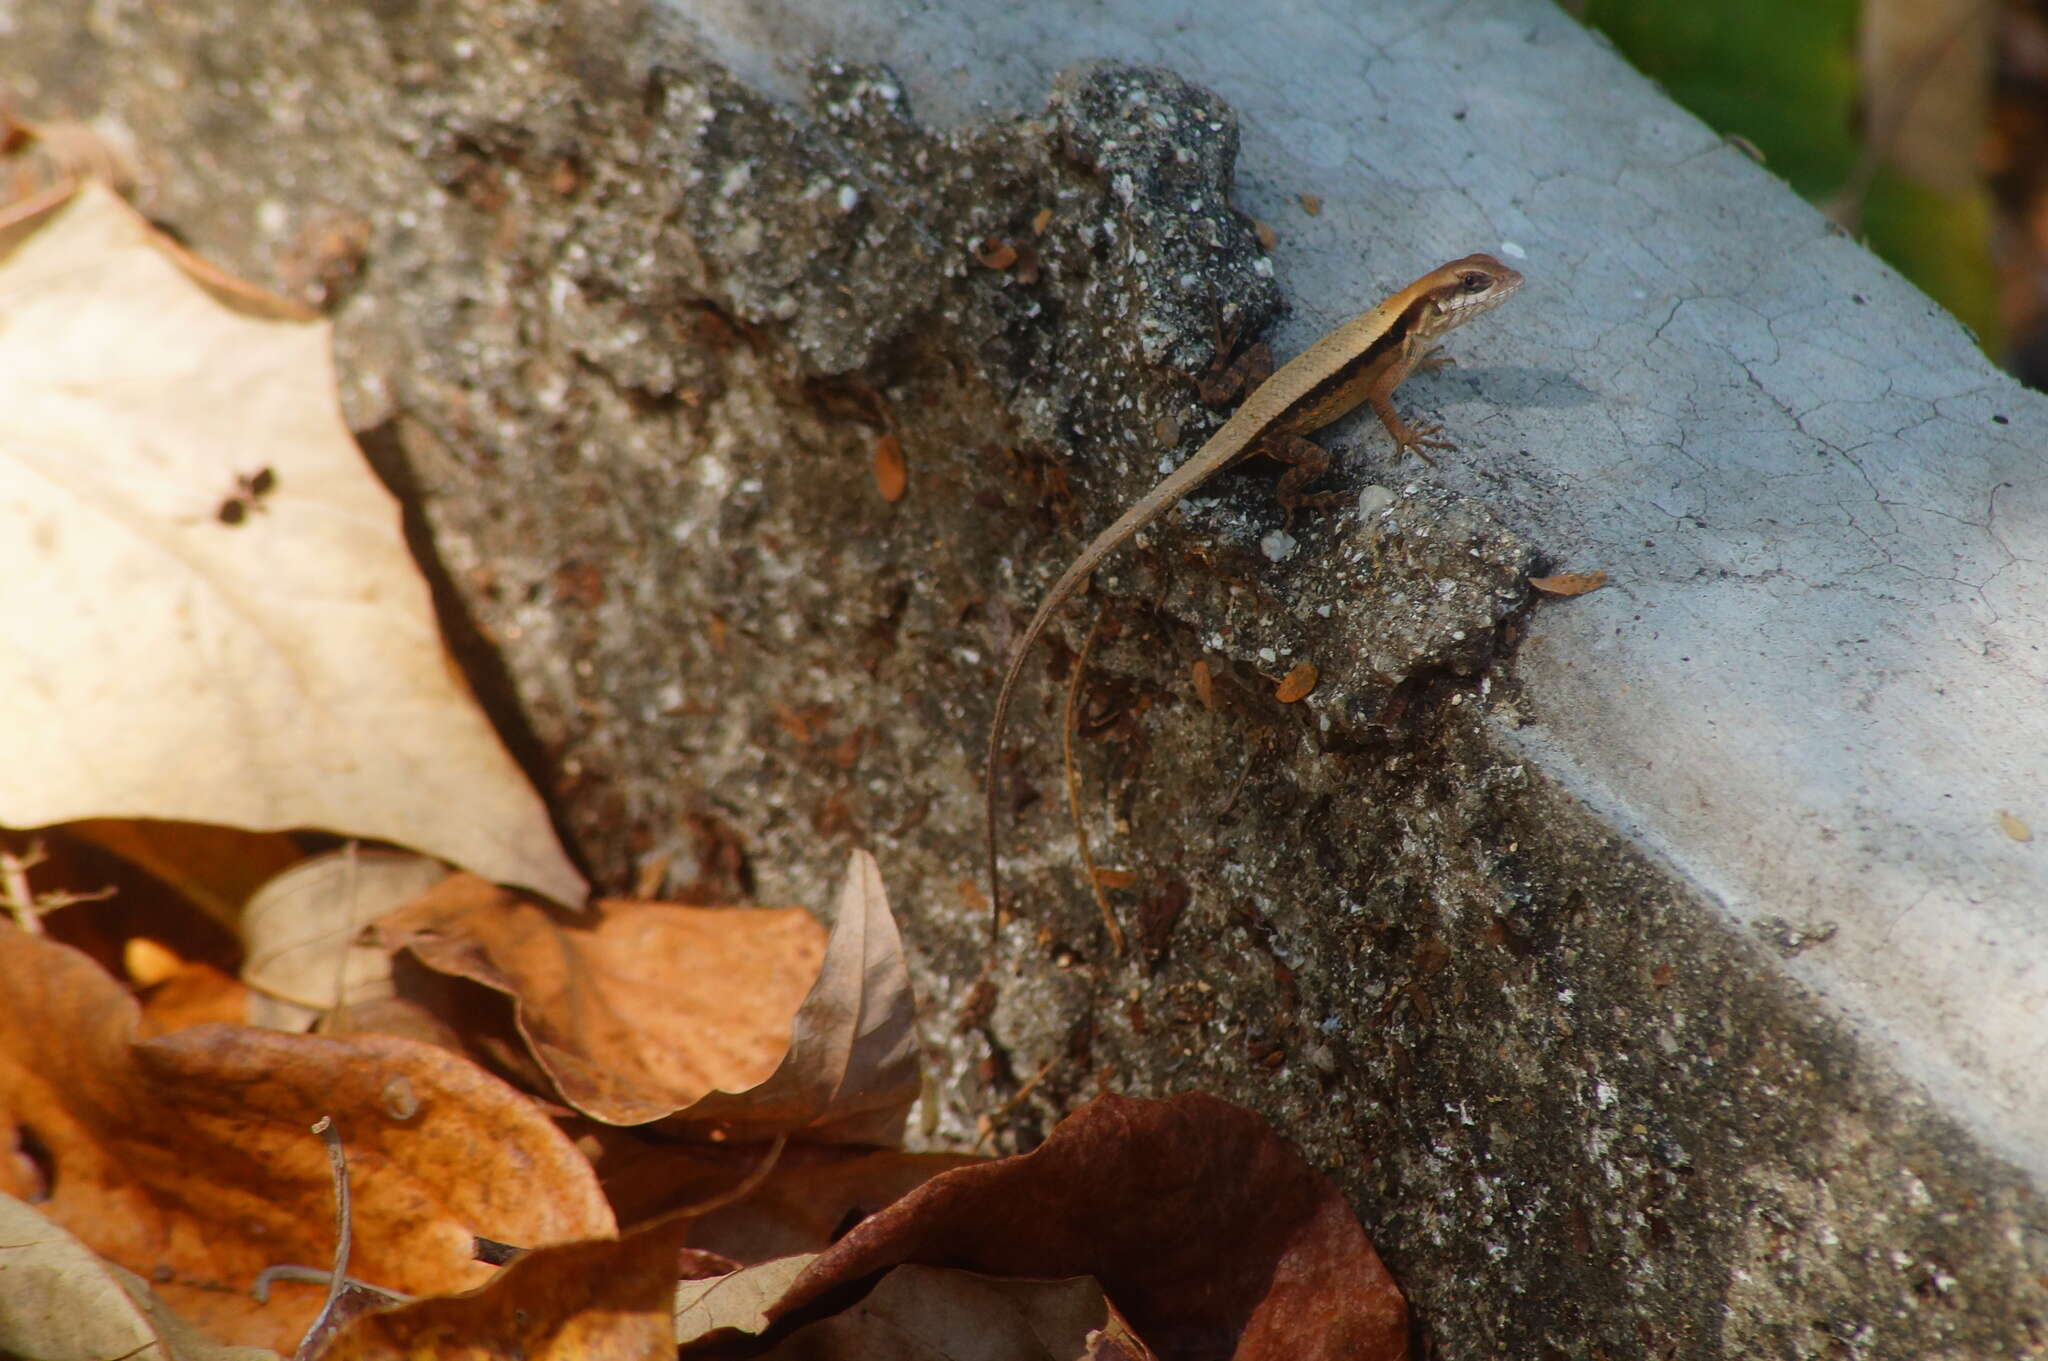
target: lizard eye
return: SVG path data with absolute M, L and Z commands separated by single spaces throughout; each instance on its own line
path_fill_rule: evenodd
M 1481 271 L 1468 271 L 1461 278 L 1460 282 L 1462 290 L 1467 293 L 1477 293 L 1485 290 L 1491 283 L 1490 277 Z

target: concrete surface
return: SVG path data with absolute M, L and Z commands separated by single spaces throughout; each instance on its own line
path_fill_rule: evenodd
M 931 1077 L 920 1136 L 964 1144 L 991 1111 L 999 1146 L 1024 1145 L 1093 1091 L 1206 1088 L 1265 1111 L 1345 1188 L 1412 1301 L 1422 1356 L 2016 1358 L 2048 1348 L 2040 883 L 2039 534 L 2041 403 L 1992 372 L 1951 322 L 1545 4 L 1146 7 L 557 4 L 65 8 L 0 0 L 0 71 L 32 114 L 97 114 L 139 143 L 146 207 L 214 257 L 333 310 L 352 426 L 407 505 L 459 649 L 598 880 L 618 888 L 652 865 L 678 895 L 821 903 L 850 842 L 876 850 L 915 959 Z M 1075 872 L 1056 741 L 1066 658 L 1055 646 L 1018 707 L 1007 848 L 1019 907 L 988 980 L 977 878 L 979 750 L 999 661 L 1024 612 L 1081 541 L 1215 423 L 1188 395 L 1221 308 L 1264 323 L 1284 353 L 1439 260 L 1477 248 L 1509 254 L 1531 284 L 1452 345 L 1461 367 L 1405 386 L 1399 402 L 1462 440 L 1435 470 L 1394 463 L 1368 423 L 1334 432 L 1349 509 L 1281 528 L 1254 472 L 1229 476 L 1107 568 L 1062 625 L 1071 648 L 1102 607 L 1080 764 L 1097 857 L 1134 875 L 1113 897 L 1137 948 L 1117 957 Z M 1574 601 L 1536 601 L 1528 574 L 1601 568 L 1615 584 Z M 883 503 L 870 464 L 884 431 L 902 440 L 911 493 Z M 988 235 L 1033 245 L 1039 279 L 974 262 Z M 1272 679 L 1307 657 L 1323 679 L 1300 705 L 1274 703 Z

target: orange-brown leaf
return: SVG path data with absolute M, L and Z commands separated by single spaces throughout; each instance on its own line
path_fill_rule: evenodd
M 1276 688 L 1275 699 L 1281 703 L 1294 703 L 1305 697 L 1315 689 L 1319 676 L 1318 670 L 1312 662 L 1302 661 L 1289 671 Z
M 621 1238 L 556 1245 L 521 1255 L 481 1289 L 450 1297 L 424 1299 L 362 1317 L 348 1324 L 319 1355 L 320 1361 L 492 1361 L 513 1356 L 530 1361 L 657 1361 L 674 1355 L 673 1303 L 678 1277 L 677 1252 L 688 1221 L 672 1219 L 655 1222 Z
M 137 1041 L 137 1008 L 122 986 L 77 950 L 17 930 L 0 931 L 0 1150 L 41 1148 L 44 1157 L 0 1156 L 0 1192 L 40 1201 L 39 1210 L 101 1254 L 152 1281 L 167 1304 L 220 1340 L 292 1349 L 321 1300 L 313 1286 L 283 1285 L 260 1307 L 247 1294 L 254 1276 L 268 1265 L 329 1262 L 334 1247 L 334 1201 L 326 1152 L 308 1127 L 323 1114 L 335 1118 L 354 1168 L 355 1275 L 408 1293 L 441 1293 L 477 1285 L 489 1271 L 470 1260 L 473 1233 L 531 1246 L 609 1233 L 613 1222 L 588 1164 L 532 1103 L 466 1061 L 432 1047 L 372 1035 L 335 1039 L 213 1024 Z M 385 1094 L 400 1079 L 414 1098 L 393 1113 Z
M 458 876 L 379 923 L 379 936 L 441 973 L 473 980 L 514 999 L 520 1031 L 564 1101 L 596 1120 L 621 1126 L 661 1121 L 681 1133 L 716 1126 L 737 1139 L 799 1133 L 823 1141 L 894 1143 L 919 1088 L 914 1012 L 901 945 L 872 856 L 856 851 L 828 940 L 801 909 L 713 909 L 609 901 L 573 924 L 541 906 L 469 876 Z
M 752 1088 L 770 1076 L 788 1048 L 792 1022 L 823 958 L 826 932 L 802 909 L 695 908 L 666 903 L 605 900 L 574 921 L 542 904 L 469 875 L 457 875 L 378 922 L 377 935 L 390 948 L 407 950 L 432 970 L 472 980 L 515 999 L 519 1029 L 567 1104 L 611 1124 L 640 1124 L 668 1115 L 715 1090 Z
M 907 465 L 898 436 L 891 434 L 880 437 L 875 444 L 873 454 L 873 472 L 879 494 L 885 502 L 895 503 L 903 497 L 907 488 Z
M 1547 594 L 1562 596 L 1576 596 L 1596 590 L 1605 585 L 1609 577 L 1603 570 L 1583 573 L 1571 573 L 1529 578 L 1529 584 L 1534 588 Z

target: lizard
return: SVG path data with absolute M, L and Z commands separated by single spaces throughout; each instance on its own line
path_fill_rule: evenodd
M 1253 452 L 1264 452 L 1292 465 L 1276 491 L 1290 511 L 1305 500 L 1296 493 L 1327 467 L 1328 455 L 1304 436 L 1331 424 L 1364 402 L 1370 406 L 1400 450 L 1434 463 L 1424 448 L 1455 449 L 1436 423 L 1411 428 L 1394 410 L 1391 394 L 1411 373 L 1453 362 L 1433 348 L 1438 337 L 1507 300 L 1523 283 L 1523 275 L 1487 254 L 1472 254 L 1439 266 L 1367 311 L 1339 325 L 1260 383 L 1200 449 L 1143 495 L 1088 544 L 1048 589 L 1014 648 L 998 692 L 989 734 L 984 787 L 993 944 L 1000 927 L 1000 871 L 997 837 L 996 775 L 1003 733 L 1024 663 L 1053 616 L 1109 554 L 1224 467 Z

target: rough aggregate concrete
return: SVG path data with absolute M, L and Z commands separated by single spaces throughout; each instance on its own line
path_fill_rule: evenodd
M 781 108 L 728 80 L 637 7 L 382 4 L 303 11 L 231 3 L 199 13 L 15 6 L 0 71 L 32 111 L 100 114 L 132 133 L 150 172 L 143 204 L 216 259 L 333 310 L 352 420 L 377 466 L 406 496 L 465 659 L 597 880 L 615 890 L 662 856 L 673 893 L 821 904 L 849 844 L 879 855 L 915 957 L 932 1078 L 919 1136 L 958 1144 L 1032 1078 L 1030 1097 L 1002 1113 L 1001 1142 L 1027 1144 L 1095 1091 L 1206 1088 L 1265 1111 L 1346 1188 L 1416 1309 L 1419 1353 L 1452 1357 L 1980 1357 L 2048 1355 L 2048 1221 L 2035 1188 L 1978 1151 L 1767 966 L 1774 941 L 1733 936 L 1655 864 L 1490 744 L 1477 713 L 1516 705 L 1512 653 L 1529 590 L 1546 554 L 1389 455 L 1375 428 L 1342 427 L 1341 483 L 1362 505 L 1281 528 L 1256 472 L 1230 476 L 1102 571 L 1018 708 L 1004 842 L 1017 904 L 995 977 L 979 987 L 987 922 L 978 880 L 980 746 L 1001 658 L 1036 594 L 1092 531 L 1213 428 L 1187 382 L 1209 357 L 1222 303 L 1254 333 L 1284 302 L 1250 224 L 1228 206 L 1235 130 L 1227 107 L 1167 72 L 1088 67 L 1067 73 L 1038 118 L 926 133 L 882 69 L 820 66 L 808 109 Z M 1056 739 L 1065 672 L 1099 602 L 1108 622 L 1089 664 L 1081 764 L 1097 858 L 1136 876 L 1116 897 L 1134 948 L 1118 959 L 1074 867 Z M 906 451 L 910 493 L 892 506 L 874 490 L 873 446 L 886 433 Z M 1273 683 L 1304 658 L 1321 673 L 1309 700 L 1277 704 Z M 982 265 L 993 237 L 1036 255 L 1037 271 Z M 1427 412 L 1433 385 L 1477 381 L 1454 372 L 1404 388 L 1402 406 Z M 1211 703 L 1190 682 L 1195 660 L 1209 663 Z

